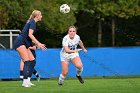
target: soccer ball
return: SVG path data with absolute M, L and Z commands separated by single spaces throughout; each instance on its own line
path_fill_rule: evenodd
M 69 5 L 65 4 L 62 4 L 60 7 L 60 12 L 63 13 L 69 13 L 70 12 L 70 8 Z

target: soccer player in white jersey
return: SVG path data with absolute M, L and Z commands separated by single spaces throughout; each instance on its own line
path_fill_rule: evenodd
M 61 63 L 62 67 L 62 71 L 59 77 L 58 85 L 62 85 L 66 76 L 68 72 L 68 67 L 70 62 L 71 62 L 75 65 L 76 69 L 77 67 L 76 76 L 80 82 L 81 83 L 82 83 L 83 85 L 84 81 L 81 76 L 81 74 L 83 70 L 83 65 L 78 53 L 78 51 L 79 51 L 81 50 L 77 49 L 78 44 L 84 52 L 87 53 L 87 51 L 84 46 L 82 41 L 80 39 L 79 35 L 76 34 L 77 30 L 76 32 L 76 27 L 74 26 L 70 26 L 68 29 L 68 34 L 63 38 L 62 45 L 62 49 L 60 53 Z

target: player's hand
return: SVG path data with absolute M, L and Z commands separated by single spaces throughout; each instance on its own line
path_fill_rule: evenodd
M 85 52 L 83 53 L 87 53 L 87 50 L 86 49 L 82 50 Z
M 29 47 L 29 49 L 34 50 L 36 50 L 36 46 L 33 46 Z
M 47 49 L 45 44 L 39 43 L 38 46 L 39 47 L 43 50 L 46 50 Z
M 36 50 L 38 48 L 35 46 L 33 46 L 33 50 Z

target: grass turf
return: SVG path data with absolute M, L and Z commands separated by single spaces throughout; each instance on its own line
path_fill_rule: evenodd
M 120 79 L 87 79 L 86 77 L 84 84 L 80 84 L 78 80 L 76 79 L 67 79 L 65 80 L 63 85 L 62 86 L 58 86 L 57 81 L 57 79 L 41 80 L 40 82 L 34 81 L 31 82 L 37 85 L 35 87 L 25 88 L 21 86 L 22 82 L 18 81 L 0 81 L 0 93 L 140 93 L 140 78 L 136 78 Z

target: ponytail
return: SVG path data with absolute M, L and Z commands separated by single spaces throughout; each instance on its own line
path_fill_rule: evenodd
M 34 10 L 30 16 L 28 20 L 29 20 L 33 18 L 34 18 L 40 14 L 42 13 L 38 10 Z

